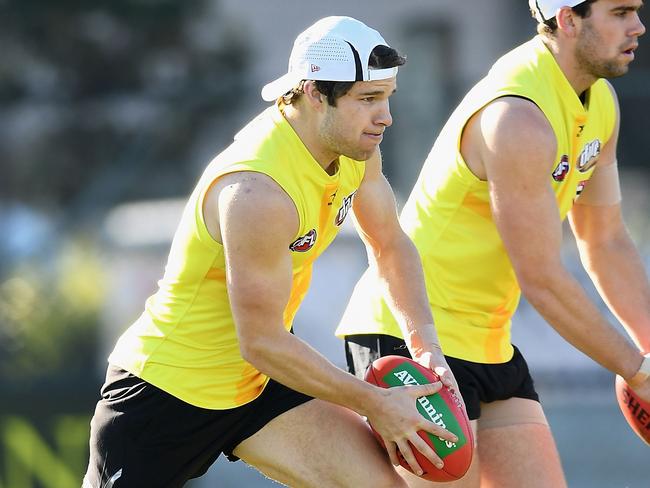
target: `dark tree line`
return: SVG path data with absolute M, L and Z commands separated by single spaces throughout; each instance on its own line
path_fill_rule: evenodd
M 53 206 L 75 214 L 109 206 L 121 199 L 167 196 L 185 192 L 196 174 L 186 168 L 196 152 L 197 138 L 207 139 L 211 124 L 237 109 L 237 93 L 247 61 L 247 47 L 241 40 L 241 33 L 230 32 L 227 23 L 210 13 L 218 4 L 201 0 L 102 0 L 94 1 L 0 0 L 0 123 L 1 199 L 17 201 L 49 209 Z

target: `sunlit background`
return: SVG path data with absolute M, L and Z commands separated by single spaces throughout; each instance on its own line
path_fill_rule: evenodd
M 391 104 L 395 122 L 382 145 L 386 170 L 401 206 L 440 127 L 458 101 L 500 55 L 535 33 L 525 0 L 371 0 L 314 2 L 279 0 L 113 0 L 92 1 L 0 0 L 0 441 L 0 488 L 65 488 L 79 486 L 87 459 L 88 424 L 101 384 L 107 356 L 116 338 L 140 312 L 144 299 L 155 290 L 184 201 L 208 160 L 226 145 L 241 126 L 265 107 L 259 95 L 262 84 L 284 73 L 294 36 L 315 20 L 326 15 L 352 15 L 378 29 L 390 43 L 408 56 Z M 613 376 L 564 343 L 524 301 L 516 318 L 514 339 L 529 361 L 558 443 L 571 488 L 650 487 L 650 450 L 628 429 L 614 401 Z M 643 40 L 630 74 L 615 82 L 623 113 L 619 152 L 626 219 L 647 264 L 650 253 L 650 197 L 648 193 L 650 82 L 650 53 Z M 295 331 L 343 368 L 342 343 L 332 335 L 354 283 L 366 265 L 364 249 L 352 229 L 347 228 L 317 264 L 312 289 L 296 320 Z M 203 479 L 191 483 L 192 487 L 262 487 L 275 485 L 244 466 L 220 460 Z M 568 231 L 564 259 L 596 297 L 577 261 L 575 247 Z

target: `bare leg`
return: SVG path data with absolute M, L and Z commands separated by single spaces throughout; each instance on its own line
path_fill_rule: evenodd
M 273 479 L 293 487 L 344 487 L 357 488 L 368 487 L 405 488 L 405 484 L 390 463 L 385 452 L 374 438 L 368 426 L 359 415 L 345 408 L 316 399 L 288 411 L 276 418 L 255 434 L 241 443 L 234 451 L 235 455 Z
M 535 401 L 518 398 L 514 398 L 501 402 L 495 402 L 486 407 L 485 423 L 481 423 L 484 419 L 483 415 L 479 421 L 478 442 L 478 453 L 481 460 L 481 488 L 564 488 L 566 484 L 558 452 L 550 429 L 546 422 L 541 406 Z

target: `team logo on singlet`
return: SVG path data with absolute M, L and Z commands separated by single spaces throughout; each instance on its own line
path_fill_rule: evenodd
M 577 160 L 577 167 L 580 172 L 585 172 L 592 168 L 596 163 L 600 154 L 601 147 L 601 143 L 599 139 L 594 139 L 596 140 L 591 141 L 585 145 Z
M 568 155 L 562 155 L 561 160 L 553 171 L 552 174 L 553 179 L 558 182 L 563 182 L 569 172 L 570 168 L 569 160 Z
M 317 233 L 315 229 L 311 229 L 308 233 L 300 237 L 290 244 L 289 247 L 290 250 L 296 252 L 305 252 L 311 249 L 315 243 L 317 238 Z
M 335 220 L 335 225 L 340 226 L 344 221 L 352 206 L 353 201 L 356 191 L 355 191 L 343 199 L 341 207 L 338 210 Z

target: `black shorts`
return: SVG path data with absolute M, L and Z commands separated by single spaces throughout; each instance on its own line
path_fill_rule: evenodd
M 466 406 L 469 420 L 479 419 L 481 411 L 480 404 L 516 397 L 539 401 L 538 395 L 534 388 L 533 380 L 529 372 L 526 362 L 517 347 L 514 346 L 514 354 L 511 360 L 505 363 L 495 364 L 486 364 L 473 362 L 445 356 L 449 366 L 457 382 Z M 363 379 L 367 367 L 376 359 L 388 355 L 398 355 L 411 358 L 410 354 L 403 340 L 387 335 L 375 334 L 345 336 L 345 350 L 348 367 L 348 371 Z
M 313 398 L 290 389 L 271 379 L 260 396 L 248 404 L 233 409 L 215 410 L 200 408 L 187 403 L 117 367 L 109 365 L 105 382 L 91 422 L 89 467 L 84 481 L 84 487 L 181 487 L 190 479 L 202 476 L 222 452 L 232 461 L 239 459 L 231 453 L 238 444 L 255 433 L 275 417 Z M 111 477 L 115 479 L 114 485 L 109 484 Z

